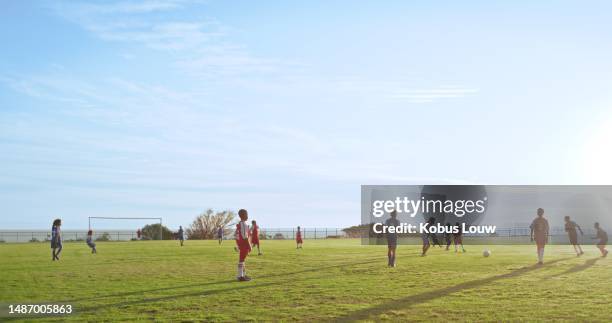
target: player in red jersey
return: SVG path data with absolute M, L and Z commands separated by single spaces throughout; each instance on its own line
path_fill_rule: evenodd
M 260 250 L 259 231 L 259 228 L 255 220 L 252 221 L 251 238 L 251 246 L 254 248 L 256 245 L 258 250 L 258 255 L 262 255 L 261 251 Z
M 238 281 L 249 281 L 252 279 L 246 275 L 245 265 L 245 261 L 247 256 L 251 251 L 251 247 L 249 239 L 250 234 L 249 229 L 247 222 L 248 216 L 248 212 L 244 209 L 240 209 L 238 213 L 241 220 L 236 226 L 235 236 L 237 247 L 239 251 L 238 275 L 237 277 Z
M 301 230 L 300 226 L 297 227 L 296 240 L 296 249 L 298 249 L 302 248 L 303 243 Z

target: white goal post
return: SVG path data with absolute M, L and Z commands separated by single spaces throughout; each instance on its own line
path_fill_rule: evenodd
M 88 227 L 90 231 L 91 229 L 91 223 L 92 219 L 102 219 L 121 220 L 158 220 L 160 225 L 160 240 L 163 240 L 163 231 L 162 218 L 160 217 L 103 217 L 91 216 L 89 217 L 88 218 Z

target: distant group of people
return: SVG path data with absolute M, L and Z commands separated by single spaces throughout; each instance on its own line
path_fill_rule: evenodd
M 457 229 L 452 233 L 448 232 L 451 230 L 446 230 L 444 236 L 446 243 L 446 251 L 450 251 L 450 246 L 454 241 L 455 252 L 458 252 L 459 246 L 464 253 L 466 251 L 463 245 L 462 234 L 463 234 L 458 221 L 455 225 Z M 388 246 L 388 267 L 395 267 L 397 263 L 395 259 L 398 239 L 397 234 L 388 232 L 386 235 Z M 424 232 L 421 234 L 422 244 L 422 251 L 421 256 L 425 256 L 432 245 L 442 247 L 442 245 L 436 234 L 428 232 Z M 392 211 L 389 218 L 385 223 L 386 226 L 391 226 L 396 227 L 400 225 L 396 211 Z M 436 221 L 434 217 L 430 217 L 427 222 L 428 225 L 434 225 Z M 449 223 L 445 224 L 449 229 L 453 226 Z
M 255 246 L 257 247 L 258 255 L 262 255 L 260 247 L 259 232 L 259 227 L 254 219 L 251 223 L 251 229 L 247 223 L 248 217 L 248 211 L 244 209 L 240 209 L 238 213 L 240 220 L 240 222 L 236 225 L 235 236 L 236 245 L 235 250 L 239 252 L 237 281 L 250 281 L 251 279 L 246 273 L 245 260 Z M 296 249 L 303 249 L 303 242 L 301 229 L 298 225 L 295 237 L 296 241 Z M 223 235 L 223 230 L 221 227 L 218 232 L 219 240 L 219 244 L 221 244 Z
M 547 220 L 544 216 L 544 209 L 538 207 L 537 216 L 533 221 L 530 227 L 530 237 L 531 241 L 536 243 L 537 248 L 538 264 L 543 264 L 545 246 L 548 242 L 549 234 L 549 225 Z M 577 255 L 580 256 L 584 253 L 578 241 L 578 230 L 582 236 L 583 232 L 580 226 L 575 222 L 571 220 L 569 216 L 565 216 L 565 230 L 568 234 L 570 244 L 572 244 Z M 593 238 L 598 241 L 596 245 L 599 250 L 600 250 L 602 257 L 606 257 L 608 254 L 606 247 L 608 240 L 607 233 L 601 228 L 599 223 L 595 221 L 594 226 L 597 235 Z
M 537 211 L 537 216 L 532 223 L 530 227 L 530 235 L 531 241 L 536 243 L 537 248 L 538 264 L 543 264 L 544 252 L 545 245 L 548 243 L 549 231 L 549 226 L 548 222 L 544 217 L 544 209 L 540 208 Z M 565 230 L 568 234 L 569 240 L 578 256 L 584 254 L 582 248 L 578 242 L 578 231 L 583 236 L 583 232 L 580 226 L 571 220 L 569 216 L 565 216 Z M 444 234 L 446 245 L 446 251 L 450 250 L 450 246 L 454 241 L 455 252 L 458 252 L 459 246 L 463 252 L 466 252 L 463 243 L 461 225 L 458 221 L 455 225 L 455 230 L 447 230 Z M 387 232 L 386 235 L 388 247 L 388 267 L 396 267 L 397 234 Z M 442 247 L 442 245 L 436 234 L 429 232 L 424 232 L 421 234 L 422 242 L 422 251 L 421 256 L 425 256 L 432 245 Z M 599 223 L 593 224 L 596 231 L 597 247 L 600 251 L 603 258 L 609 254 L 606 248 L 608 240 L 607 233 L 601 228 Z M 396 211 L 390 212 L 390 218 L 385 221 L 385 226 L 400 226 Z M 430 217 L 426 223 L 430 226 L 434 225 L 436 221 L 434 217 Z M 452 227 L 451 223 L 446 223 L 447 229 Z

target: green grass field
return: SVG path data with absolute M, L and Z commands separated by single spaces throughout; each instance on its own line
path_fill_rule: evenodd
M 612 313 L 612 258 L 601 258 L 594 246 L 585 246 L 586 254 L 578 259 L 570 246 L 548 246 L 545 266 L 534 265 L 536 258 L 534 246 L 489 246 L 493 256 L 484 259 L 481 246 L 467 246 L 469 252 L 457 254 L 434 248 L 427 257 L 419 257 L 419 246 L 398 246 L 397 268 L 386 268 L 386 246 L 361 246 L 359 240 L 307 240 L 303 250 L 296 250 L 292 241 L 264 241 L 262 245 L 264 256 L 251 255 L 247 261 L 248 274 L 255 280 L 248 282 L 235 282 L 237 254 L 233 250 L 233 241 L 225 241 L 221 247 L 214 241 L 187 241 L 182 249 L 175 241 L 153 242 L 114 242 L 98 243 L 98 255 L 91 255 L 85 243 L 65 243 L 61 262 L 52 262 L 48 243 L 0 244 L 0 304 L 64 302 L 74 304 L 76 313 L 69 316 L 35 319 L 40 320 L 111 321 L 119 320 L 202 321 L 312 321 L 316 320 L 505 321 L 533 321 L 556 320 L 581 321 L 611 321 Z M 19 319 L 3 317 L 0 321 Z

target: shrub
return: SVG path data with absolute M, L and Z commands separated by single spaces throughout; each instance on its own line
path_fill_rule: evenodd
M 163 240 L 173 240 L 174 233 L 168 228 L 158 223 L 154 224 L 145 225 L 142 229 L 142 240 L 160 240 L 160 225 L 161 227 Z
M 34 243 L 36 242 L 38 242 L 40 241 L 36 238 L 34 237 L 28 241 Z
M 274 239 L 278 240 L 282 240 L 285 239 L 285 238 L 282 233 L 276 233 L 273 238 Z
M 104 232 L 102 235 L 97 238 L 96 237 L 96 241 L 108 241 L 112 240 L 110 238 L 110 234 L 108 232 Z

